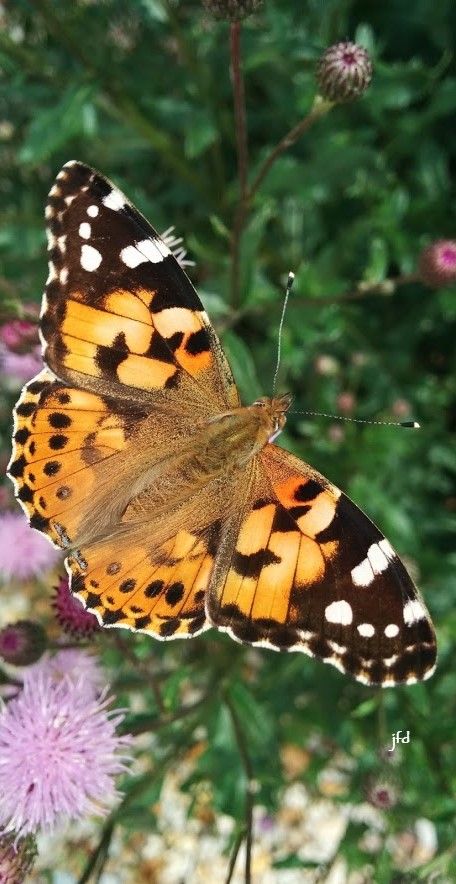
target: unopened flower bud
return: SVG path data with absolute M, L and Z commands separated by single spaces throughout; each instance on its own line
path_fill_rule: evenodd
M 342 103 L 356 99 L 364 93 L 370 84 L 372 76 L 372 64 L 366 49 L 352 42 L 340 42 L 328 48 L 318 60 L 316 75 L 320 93 L 323 98 L 334 103 Z
M 0 881 L 4 884 L 20 884 L 25 881 L 29 872 L 31 871 L 37 852 L 36 844 L 33 836 L 29 835 L 15 843 L 15 839 L 14 835 L 8 835 L 4 834 L 0 836 Z
M 52 602 L 57 620 L 64 631 L 76 638 L 88 638 L 101 628 L 95 615 L 85 609 L 81 601 L 71 593 L 67 577 L 62 577 L 55 588 L 55 594 Z
M 207 11 L 217 18 L 232 22 L 242 20 L 258 10 L 262 6 L 263 0 L 203 0 L 203 4 Z
M 17 666 L 26 666 L 34 663 L 39 660 L 46 648 L 47 642 L 46 632 L 40 624 L 28 620 L 24 620 L 6 626 L 0 630 L 0 656 L 7 663 Z
M 418 267 L 420 278 L 425 284 L 433 288 L 440 288 L 450 284 L 456 281 L 456 241 L 450 240 L 437 240 L 425 248 L 421 253 L 418 263 Z

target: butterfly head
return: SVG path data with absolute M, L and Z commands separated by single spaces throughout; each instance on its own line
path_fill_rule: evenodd
M 291 394 L 287 393 L 274 397 L 261 397 L 253 403 L 252 408 L 257 409 L 260 416 L 260 420 L 267 434 L 267 441 L 273 442 L 281 432 L 286 422 L 286 413 L 290 407 L 292 400 Z

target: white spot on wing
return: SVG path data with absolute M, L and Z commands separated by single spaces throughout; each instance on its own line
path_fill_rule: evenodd
M 328 644 L 331 648 L 336 654 L 345 654 L 347 651 L 347 647 L 344 645 L 342 645 L 337 642 L 332 640 L 328 640 Z
M 379 544 L 375 543 L 370 546 L 367 555 L 375 575 L 381 573 L 388 568 L 389 562 L 383 550 L 381 549 Z
M 125 205 L 125 198 L 118 189 L 113 189 L 110 193 L 103 197 L 102 201 L 105 206 L 110 209 L 117 211 L 121 210 Z
M 396 637 L 399 633 L 399 626 L 396 624 L 390 623 L 385 627 L 384 632 L 385 636 L 388 638 L 392 638 Z
M 426 619 L 426 613 L 421 602 L 417 599 L 412 599 L 406 603 L 403 610 L 404 622 L 408 625 L 410 625 L 421 620 Z
M 97 205 L 93 204 L 87 208 L 87 213 L 90 217 L 94 218 L 95 216 L 96 218 L 99 213 L 99 208 Z
M 394 551 L 385 538 L 378 543 L 371 544 L 368 550 L 366 558 L 358 565 L 353 568 L 351 572 L 351 577 L 356 586 L 369 586 L 373 581 L 375 576 L 385 571 L 389 567 L 390 561 L 396 557 Z
M 61 285 L 65 285 L 67 281 L 68 277 L 68 269 L 67 267 L 63 267 L 60 272 L 60 277 L 59 275 Z
M 74 195 L 70 195 L 64 198 L 64 201 L 67 206 L 71 205 L 71 204 L 76 197 L 76 194 L 72 194 Z
M 91 225 L 87 222 L 82 222 L 79 226 L 79 233 L 80 237 L 85 239 L 89 239 L 91 235 Z
M 66 251 L 66 236 L 65 234 L 57 238 L 57 243 L 60 250 L 63 255 Z
M 373 625 L 369 623 L 362 623 L 357 626 L 358 633 L 364 638 L 368 638 L 372 637 L 375 633 L 375 629 Z
M 163 243 L 159 240 L 146 239 L 136 243 L 138 250 L 145 255 L 153 263 L 158 263 L 163 260 L 164 257 L 168 257 L 171 253 L 170 249 Z
M 325 608 L 325 617 L 328 622 L 344 625 L 348 625 L 352 622 L 353 614 L 350 604 L 344 600 L 342 600 L 333 602 Z
M 140 253 L 134 246 L 130 245 L 121 250 L 120 255 L 120 259 L 127 267 L 132 268 L 136 268 L 139 264 L 148 260 L 146 256 Z
M 390 560 L 394 560 L 397 556 L 394 549 L 386 538 L 383 538 L 378 544 L 378 545 L 387 557 Z
M 351 576 L 353 583 L 357 586 L 368 586 L 372 583 L 374 576 L 371 565 L 368 559 L 366 558 L 358 565 L 352 569 Z
M 81 265 L 85 271 L 92 272 L 97 270 L 102 260 L 102 256 L 99 251 L 90 245 L 84 244 L 81 249 Z

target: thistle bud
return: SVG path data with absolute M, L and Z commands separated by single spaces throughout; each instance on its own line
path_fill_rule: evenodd
M 31 870 L 37 853 L 36 845 L 33 836 L 29 835 L 21 839 L 15 844 L 15 840 L 14 835 L 6 835 L 0 835 L 0 881 L 4 884 L 20 884 L 25 881 L 28 874 Z
M 66 577 L 62 577 L 56 587 L 54 587 L 55 594 L 52 602 L 57 620 L 64 631 L 75 638 L 90 638 L 96 631 L 100 630 L 100 625 L 95 615 L 85 609 L 81 601 L 72 594 Z
M 207 11 L 217 18 L 232 22 L 239 21 L 249 16 L 256 11 L 262 6 L 263 0 L 203 0 L 203 4 Z
M 47 639 L 46 632 L 40 624 L 25 619 L 9 625 L 0 630 L 0 657 L 7 663 L 17 666 L 26 666 L 34 663 L 41 657 L 47 646 Z
M 432 288 L 441 288 L 456 281 L 456 241 L 448 240 L 437 240 L 425 248 L 421 253 L 418 263 L 418 270 L 421 281 Z
M 366 49 L 352 42 L 340 42 L 328 48 L 318 60 L 316 75 L 320 94 L 324 99 L 336 103 L 343 103 L 356 99 L 364 93 L 370 84 L 372 76 L 372 64 Z

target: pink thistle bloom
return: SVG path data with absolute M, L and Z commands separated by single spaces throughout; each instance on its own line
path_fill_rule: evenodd
M 116 735 L 116 729 L 125 716 L 122 711 L 109 709 L 112 699 L 105 690 L 99 698 L 88 699 L 87 693 L 68 677 L 56 682 L 43 671 L 27 679 L 19 695 L 8 703 L 0 717 L 0 825 L 5 833 L 13 832 L 19 837 L 42 830 L 52 831 L 62 820 L 80 819 L 90 814 L 104 816 L 119 796 L 114 780 L 116 775 L 126 772 L 129 759 L 125 751 L 131 742 L 131 737 Z
M 61 578 L 58 584 L 55 588 L 55 595 L 52 602 L 58 622 L 65 632 L 77 638 L 86 638 L 91 636 L 101 628 L 96 616 L 84 608 L 82 602 L 71 593 L 69 586 L 68 578 L 66 576 Z
M 0 516 L 0 580 L 7 581 L 12 579 L 25 580 L 35 577 L 51 569 L 58 560 L 60 554 L 42 535 L 30 527 L 22 513 L 2 512 Z
M 0 344 L 0 367 L 3 373 L 7 376 L 10 383 L 14 388 L 20 386 L 42 370 L 43 366 L 43 362 L 39 345 L 33 349 L 30 353 L 16 353 L 9 350 L 3 345 Z
M 24 672 L 24 680 L 33 685 L 36 678 L 43 676 L 56 685 L 64 681 L 71 682 L 80 692 L 93 699 L 100 695 L 105 684 L 105 676 L 95 656 L 81 649 L 63 649 L 52 655 L 45 653 L 38 662 L 28 667 Z
M 456 280 L 456 241 L 448 240 L 439 240 L 432 243 L 422 251 L 418 264 L 420 278 L 426 284 L 433 288 L 440 288 L 455 282 Z
M 30 344 L 38 344 L 38 330 L 37 325 L 27 320 L 14 319 L 4 324 L 0 328 L 0 341 L 10 350 L 24 352 L 24 348 L 28 348 Z

